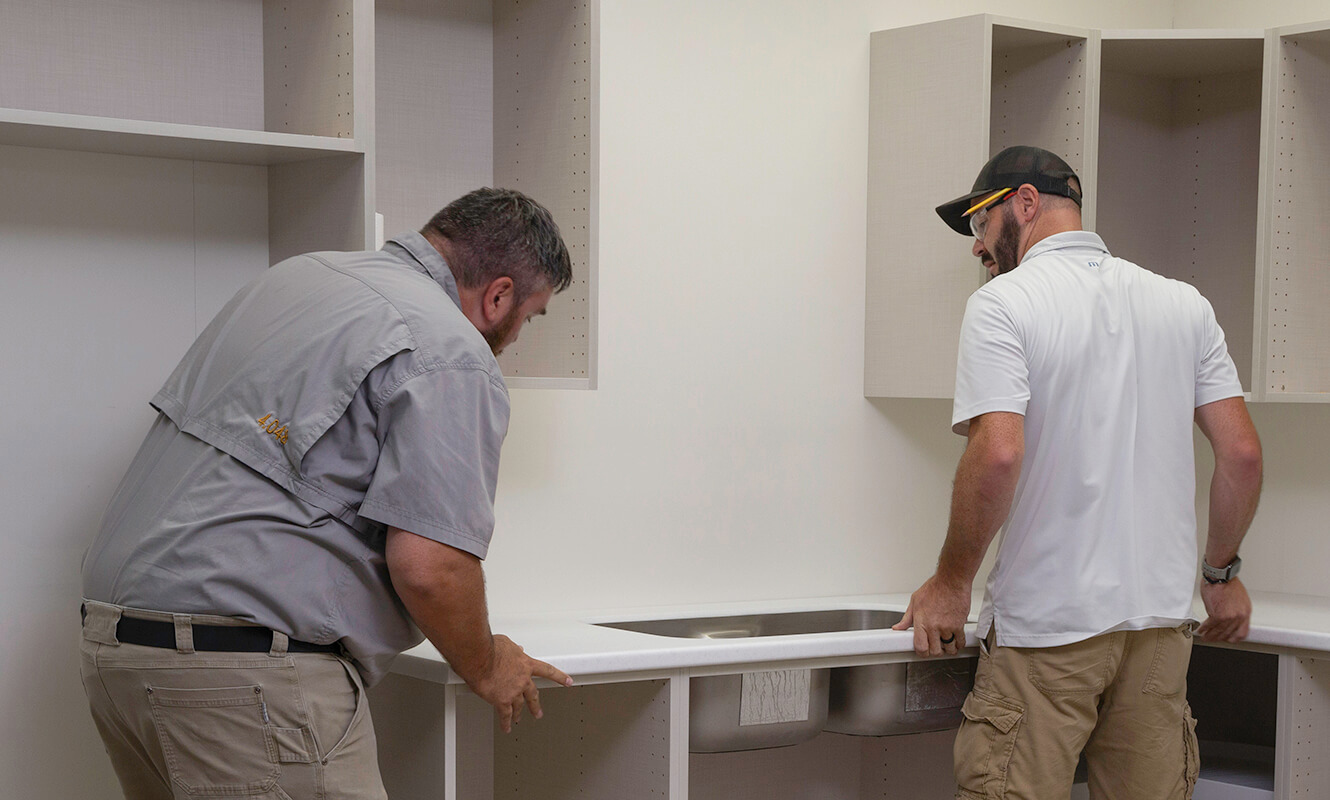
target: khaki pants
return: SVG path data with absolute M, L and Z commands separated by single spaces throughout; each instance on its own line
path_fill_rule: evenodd
M 974 687 L 963 708 L 965 717 L 955 743 L 956 799 L 1064 800 L 1069 796 L 1079 756 L 1084 749 L 1089 768 L 1089 795 L 1096 800 L 1183 800 L 1190 797 L 1200 768 L 1194 724 L 1186 698 L 1186 676 L 1192 644 L 1191 627 L 1116 632 L 1057 648 L 989 647 L 993 637 L 983 644 Z
M 115 632 L 122 608 L 88 602 L 81 649 L 82 675 L 93 717 L 128 800 L 177 800 L 220 797 L 274 800 L 385 800 L 377 762 L 377 750 L 363 685 L 353 665 L 336 655 L 320 653 L 285 653 L 286 637 L 275 633 L 273 653 L 192 652 L 188 625 L 177 627 L 177 649 L 118 643 Z M 194 619 L 218 625 L 218 618 Z

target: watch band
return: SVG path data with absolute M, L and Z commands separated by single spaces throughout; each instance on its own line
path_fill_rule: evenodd
M 1240 557 L 1235 556 L 1231 562 L 1224 567 L 1214 567 L 1203 559 L 1202 564 L 1202 576 L 1209 584 L 1226 583 L 1238 575 L 1242 563 Z

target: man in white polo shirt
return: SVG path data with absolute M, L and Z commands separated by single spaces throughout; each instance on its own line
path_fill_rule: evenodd
M 1190 798 L 1199 765 L 1185 682 L 1195 621 L 1191 611 L 1197 563 L 1193 419 L 1216 453 L 1201 593 L 1209 616 L 1198 632 L 1207 639 L 1236 642 L 1246 637 L 1251 603 L 1237 575 L 1238 548 L 1256 510 L 1262 475 L 1261 448 L 1211 305 L 1194 288 L 1110 255 L 1100 237 L 1081 229 L 1079 180 L 1062 158 L 1036 147 L 1011 147 L 990 159 L 969 193 L 936 209 L 952 229 L 975 238 L 973 251 L 994 278 L 969 298 L 962 326 L 952 430 L 969 438 L 956 475 L 949 528 L 936 573 L 915 592 L 900 629 L 912 627 L 919 654 L 952 654 L 962 647 L 973 581 L 994 534 L 1006 523 L 979 617 L 980 662 L 954 751 L 959 798 L 1066 798 L 1080 753 L 1087 754 L 1091 797 L 1139 800 Z

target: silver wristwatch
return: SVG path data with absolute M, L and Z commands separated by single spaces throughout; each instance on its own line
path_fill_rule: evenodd
M 1235 556 L 1227 566 L 1221 568 L 1212 566 L 1202 559 L 1202 575 L 1208 584 L 1226 583 L 1238 575 L 1242 563 L 1240 557 Z

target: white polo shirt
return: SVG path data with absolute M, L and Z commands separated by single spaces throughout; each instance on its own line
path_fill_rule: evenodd
M 1080 641 L 1105 632 L 1177 626 L 1190 619 L 1197 567 L 1193 425 L 1195 407 L 1243 394 L 1237 373 L 1209 302 L 1190 285 L 1155 274 L 1109 254 L 1100 237 L 1087 231 L 1052 235 L 1033 246 L 1016 269 L 989 282 L 969 298 L 962 326 L 952 430 L 964 435 L 972 418 L 995 411 L 1024 415 L 1025 457 L 1010 513 L 987 584 L 978 633 L 982 638 L 996 622 L 998 646 L 1051 647 Z

